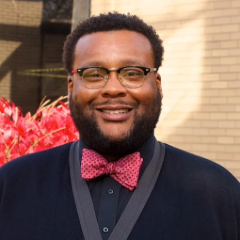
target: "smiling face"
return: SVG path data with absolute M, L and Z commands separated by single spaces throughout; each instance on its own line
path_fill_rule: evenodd
M 110 72 L 107 84 L 103 88 L 97 89 L 89 89 L 84 86 L 80 76 L 76 73 L 69 77 L 68 82 L 68 88 L 70 100 L 70 107 L 74 121 L 81 134 L 81 138 L 91 147 L 104 155 L 109 159 L 116 159 L 119 155 L 128 153 L 135 150 L 150 136 L 158 120 L 162 96 L 160 74 L 152 72 L 146 75 L 144 83 L 141 87 L 133 89 L 123 87 L 119 81 L 117 72 Z M 99 32 L 86 35 L 79 39 L 75 49 L 75 53 L 73 69 L 92 66 L 101 66 L 107 68 L 118 68 L 126 66 L 140 66 L 154 68 L 154 60 L 151 45 L 148 39 L 144 36 L 136 32 L 124 30 L 119 31 Z

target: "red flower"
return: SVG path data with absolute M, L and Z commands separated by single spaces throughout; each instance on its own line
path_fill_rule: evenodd
M 15 158 L 26 154 L 44 150 L 50 148 L 64 144 L 68 142 L 74 141 L 79 138 L 79 134 L 72 120 L 68 106 L 60 100 L 66 99 L 66 97 L 62 97 L 48 105 L 49 101 L 43 102 L 34 115 L 28 113 L 24 116 L 19 108 L 15 106 L 15 104 L 3 98 L 0 98 L 0 166 Z

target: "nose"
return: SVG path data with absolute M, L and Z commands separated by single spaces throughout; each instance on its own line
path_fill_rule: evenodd
M 127 91 L 125 87 L 121 84 L 118 78 L 118 73 L 115 71 L 111 71 L 108 75 L 108 80 L 106 84 L 102 89 L 102 92 L 101 92 L 104 97 L 113 97 L 113 98 L 117 97 L 121 97 L 126 95 Z

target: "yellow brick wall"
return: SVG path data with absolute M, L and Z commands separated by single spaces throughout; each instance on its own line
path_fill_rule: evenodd
M 102 12 L 115 11 L 126 13 L 136 14 L 155 27 L 164 42 L 165 54 L 163 66 L 159 71 L 161 75 L 164 95 L 162 114 L 155 133 L 158 139 L 164 142 L 210 159 L 222 165 L 228 169 L 240 180 L 240 0 L 171 0 L 167 1 L 153 0 L 120 0 L 91 0 L 91 15 L 97 15 Z

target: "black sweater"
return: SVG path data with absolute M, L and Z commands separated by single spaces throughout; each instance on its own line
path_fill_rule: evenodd
M 240 240 L 240 184 L 229 172 L 220 166 L 210 161 L 167 145 L 163 166 L 157 182 L 149 199 L 133 229 L 128 240 L 153 240 L 157 239 L 162 240 Z M 70 143 L 60 147 L 22 157 L 3 166 L 0 170 L 0 240 L 84 240 L 78 217 L 72 191 L 69 168 L 69 155 Z

